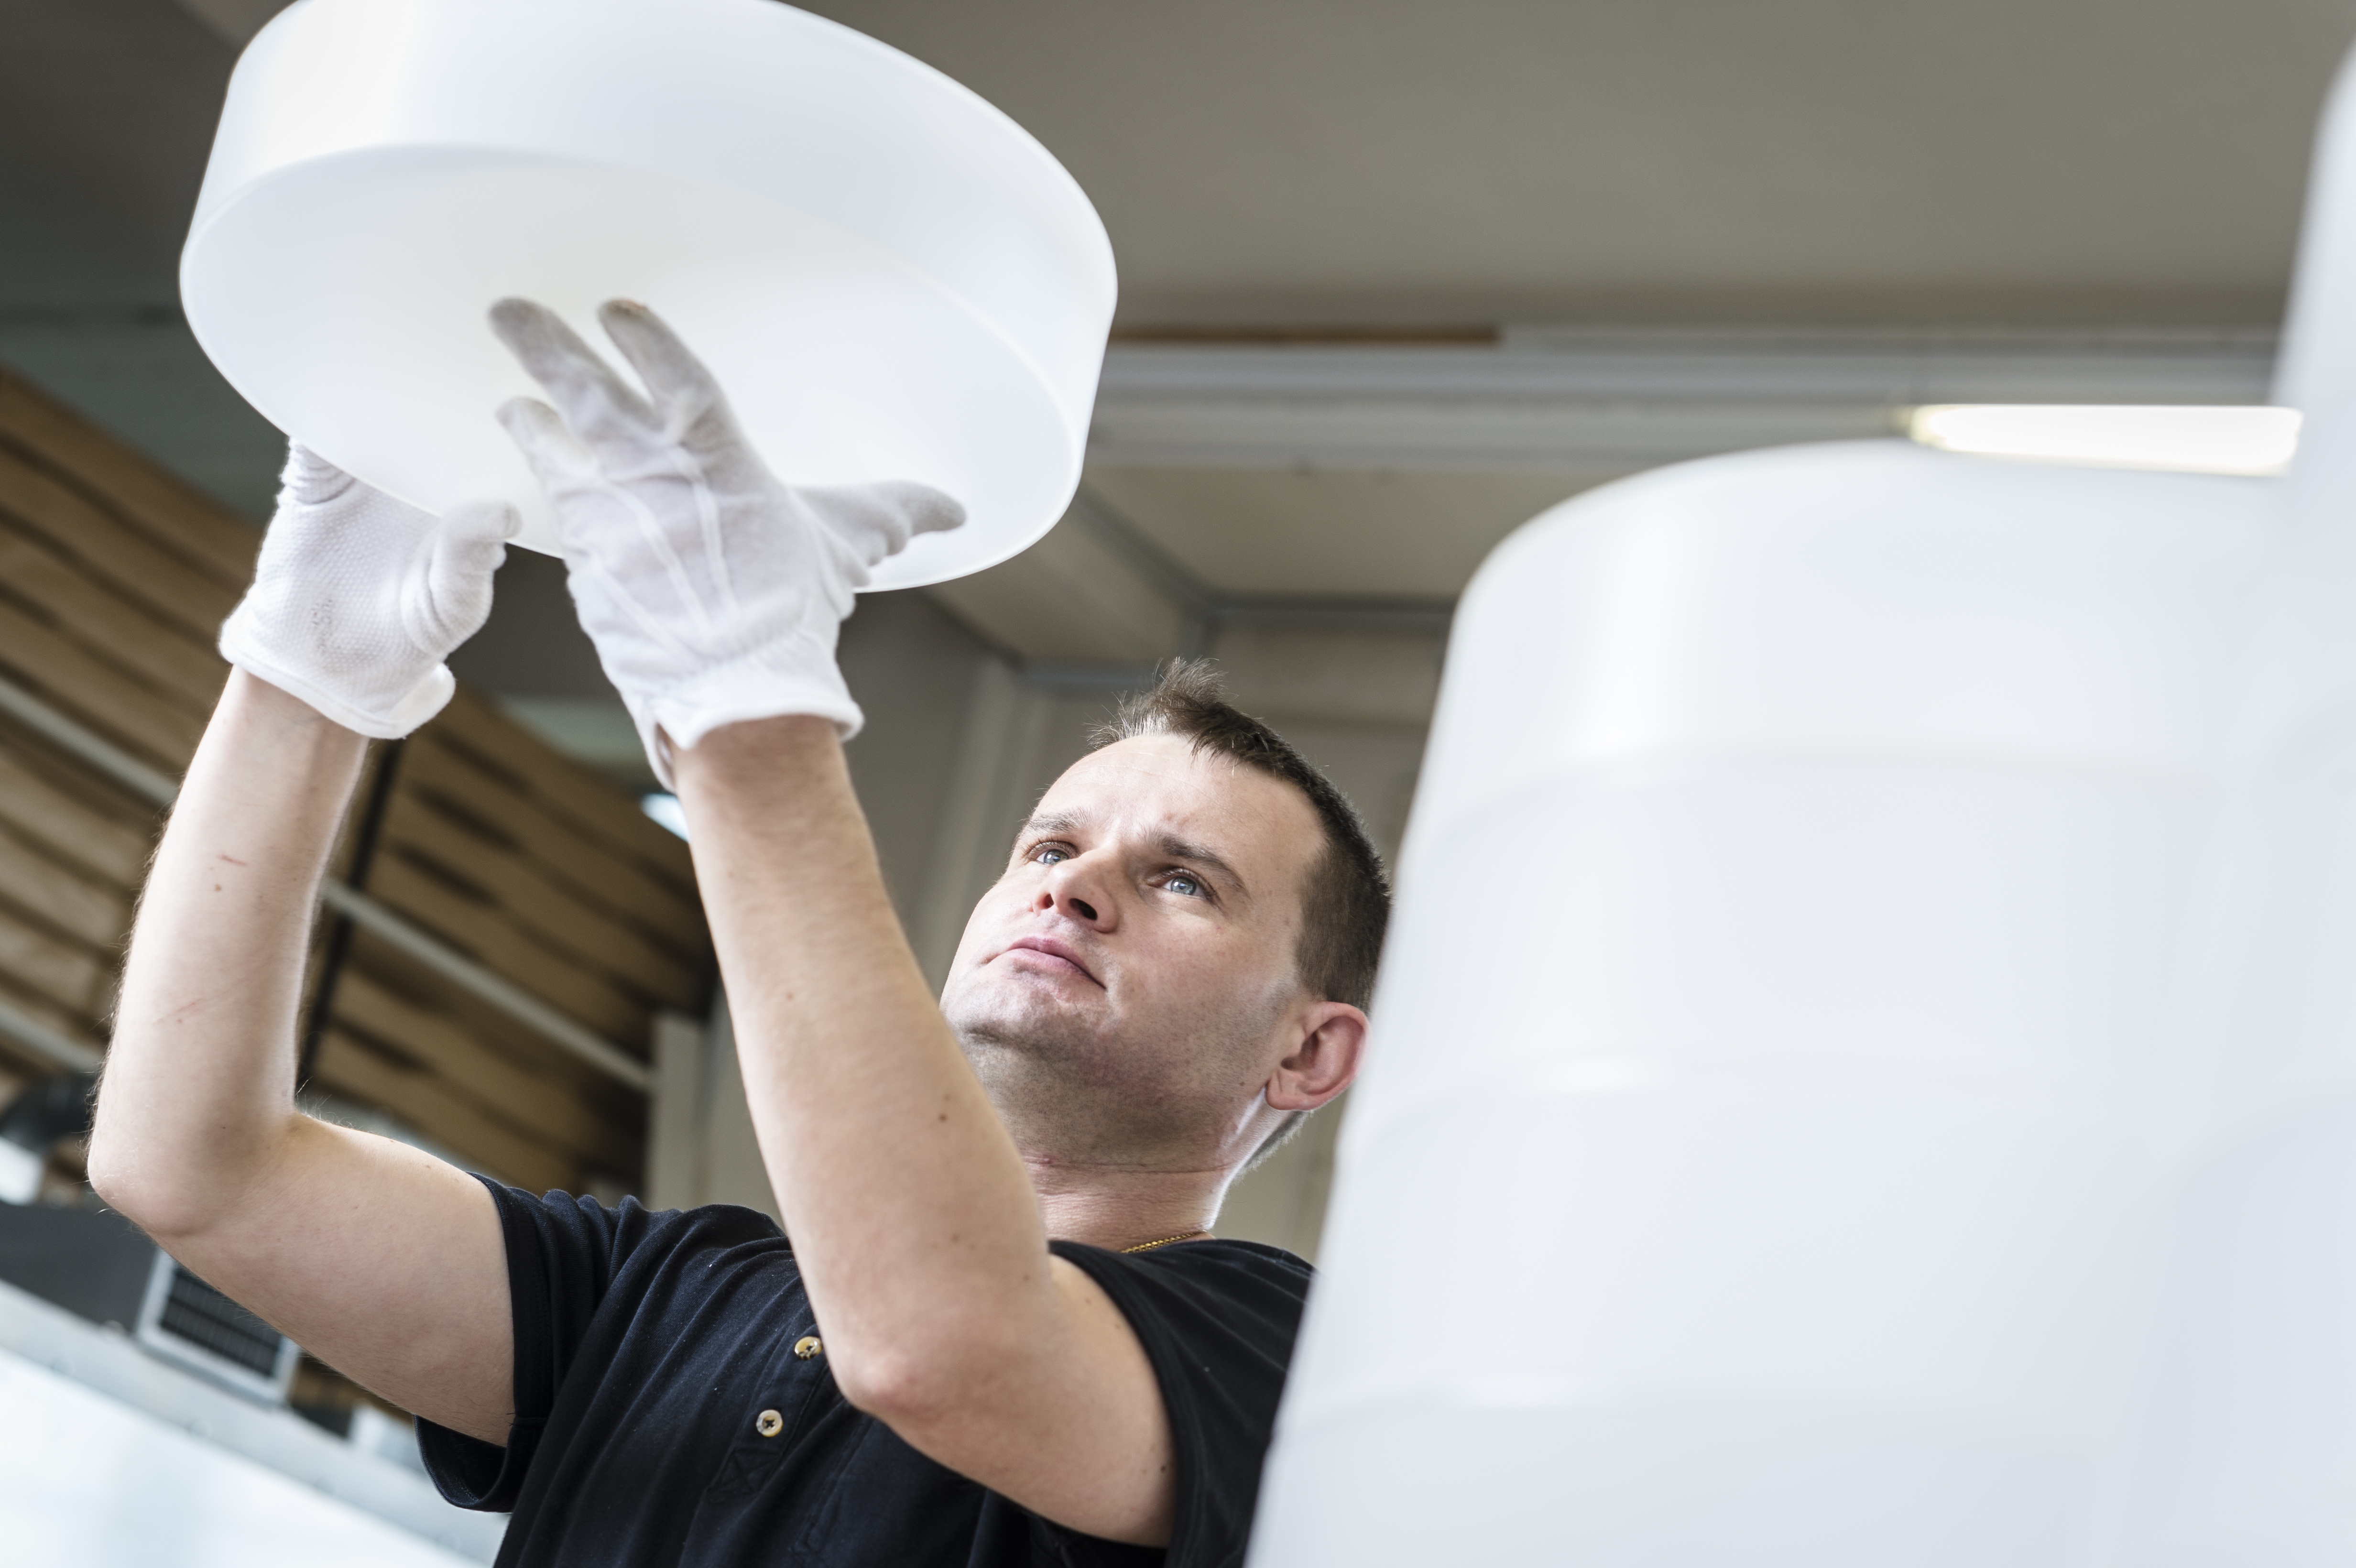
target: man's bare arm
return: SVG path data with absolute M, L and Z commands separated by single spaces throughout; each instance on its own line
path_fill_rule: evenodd
M 367 743 L 278 688 L 234 671 L 183 787 L 145 889 L 126 968 L 91 1147 L 89 1169 L 99 1193 L 190 1268 L 339 1370 L 402 1407 L 484 1440 L 503 1444 L 511 1420 L 511 1336 L 503 1239 L 491 1198 L 475 1179 L 412 1147 L 304 1117 L 294 1106 L 296 1036 L 302 975 L 319 882 Z
M 1124 1317 L 1084 1273 L 1049 1253 L 1040 1211 L 1021 1157 L 952 1036 L 899 930 L 830 720 L 790 716 L 728 726 L 678 756 L 677 775 L 731 1004 L 754 1121 L 837 1380 L 847 1397 L 937 1461 L 1066 1526 L 1106 1538 L 1151 1544 L 1168 1540 L 1173 1493 L 1171 1435 L 1155 1374 Z

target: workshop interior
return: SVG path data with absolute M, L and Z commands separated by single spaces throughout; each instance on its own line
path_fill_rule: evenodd
M 127 943 L 159 837 L 230 669 L 216 640 L 253 575 L 292 440 L 418 508 L 497 496 L 519 509 L 487 624 L 446 659 L 455 693 L 415 732 L 372 745 L 319 892 L 294 1041 L 301 1108 L 522 1190 L 778 1217 L 678 789 L 579 620 L 560 514 L 494 414 L 532 387 L 484 323 L 494 301 L 526 294 L 588 333 L 602 301 L 643 298 L 704 353 L 755 447 L 797 485 L 915 480 L 958 498 L 965 520 L 880 563 L 840 631 L 841 672 L 865 719 L 845 754 L 901 931 L 936 992 L 1033 805 L 1171 659 L 1204 660 L 1355 805 L 1396 890 L 1362 1078 L 1235 1181 L 1212 1229 L 1317 1265 L 1249 1529 L 1251 1568 L 1456 1563 L 1704 1568 L 2307 1568 L 2356 1553 L 2356 89 L 2348 0 L 9 0 L 0 7 L 0 1562 L 416 1567 L 498 1561 L 506 1517 L 453 1505 L 427 1472 L 412 1418 L 184 1266 L 93 1190 L 85 1160 Z

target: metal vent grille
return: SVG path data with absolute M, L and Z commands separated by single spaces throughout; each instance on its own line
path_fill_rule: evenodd
M 283 1336 L 259 1318 L 198 1277 L 175 1267 L 157 1322 L 158 1328 L 265 1379 L 273 1376 L 280 1359 Z

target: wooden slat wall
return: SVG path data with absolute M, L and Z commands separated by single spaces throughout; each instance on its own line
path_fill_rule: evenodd
M 713 966 L 687 851 L 614 784 L 556 753 L 475 694 L 463 691 L 448 711 L 398 750 L 377 747 L 371 765 L 396 769 L 365 891 L 467 955 L 643 1059 L 656 1011 L 707 1008 Z M 212 640 L 249 577 L 260 531 L 5 372 L 0 372 L 0 674 L 168 775 L 183 771 L 227 673 Z M 356 934 L 329 999 L 311 1085 L 346 1103 L 380 1109 L 493 1175 L 537 1188 L 579 1189 L 598 1177 L 635 1183 L 644 1160 L 643 1098 L 365 932 Z M 0 718 L 0 996 L 70 1036 L 101 1047 L 123 933 L 160 819 L 151 804 L 19 725 Z M 43 1063 L 0 1038 L 0 1078 L 46 1072 Z M 337 872 L 354 870 L 348 831 Z

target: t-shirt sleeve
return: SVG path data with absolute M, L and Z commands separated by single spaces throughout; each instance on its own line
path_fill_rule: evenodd
M 514 1422 L 504 1448 L 421 1420 L 418 1424 L 420 1447 L 430 1475 L 446 1499 L 459 1508 L 511 1512 L 563 1380 L 620 1262 L 648 1232 L 648 1216 L 632 1199 L 611 1210 L 592 1199 L 552 1191 L 541 1197 L 484 1179 L 500 1216 L 509 1271 L 514 1349 Z
M 1312 1274 L 1304 1261 L 1277 1249 L 1242 1242 L 1205 1241 L 1130 1255 L 1059 1241 L 1052 1250 L 1088 1274 L 1126 1316 L 1157 1375 L 1171 1428 L 1175 1465 L 1175 1499 L 1167 1568 L 1223 1568 L 1242 1562 L 1264 1463 Z M 1065 1553 L 1076 1566 L 1114 1562 L 1119 1551 L 1092 1555 L 1093 1538 L 1069 1536 Z

